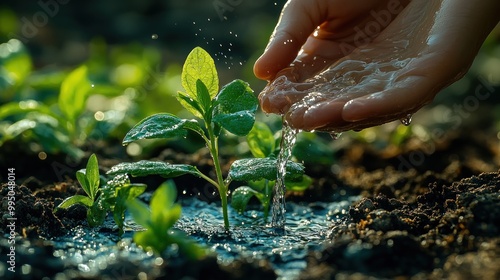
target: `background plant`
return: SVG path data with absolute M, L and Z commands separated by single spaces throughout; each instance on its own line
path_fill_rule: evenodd
M 95 131 L 99 121 L 94 115 L 86 109 L 87 99 L 95 92 L 103 92 L 103 87 L 93 85 L 89 79 L 88 66 L 82 65 L 67 73 L 63 71 L 50 72 L 38 71 L 32 71 L 32 61 L 24 45 L 16 39 L 11 39 L 6 43 L 0 44 L 0 77 L 0 89 L 2 93 L 0 100 L 5 99 L 11 101 L 0 105 L 0 146 L 5 142 L 18 138 L 28 143 L 35 143 L 40 149 L 48 154 L 52 153 L 63 152 L 78 160 L 82 158 L 84 154 L 81 148 Z M 113 126 L 101 126 L 99 128 L 102 134 L 106 134 Z M 53 101 L 52 92 L 56 86 L 58 93 Z M 103 119 L 107 112 L 101 112 Z M 116 119 L 111 121 L 117 123 Z
M 138 199 L 130 200 L 126 203 L 127 207 L 131 214 L 134 221 L 145 228 L 145 230 L 136 232 L 133 237 L 134 242 L 146 250 L 152 250 L 159 255 L 169 246 L 173 244 L 177 244 L 180 252 L 190 259 L 201 259 L 205 254 L 205 250 L 185 236 L 183 232 L 172 228 L 175 223 L 181 216 L 181 206 L 175 202 L 177 196 L 176 185 L 171 181 L 167 181 L 160 186 L 153 194 L 150 203 L 150 207 Z
M 74 195 L 67 198 L 60 203 L 54 210 L 56 212 L 61 209 L 66 209 L 76 204 L 82 205 L 87 208 L 87 221 L 90 226 L 96 226 L 102 224 L 106 214 L 106 212 L 97 201 L 99 193 L 100 178 L 97 157 L 92 153 L 88 161 L 85 169 L 78 170 L 76 173 L 76 177 L 87 196 L 81 195 Z
M 228 177 L 224 178 L 219 156 L 219 138 L 223 129 L 238 136 L 246 136 L 252 128 L 255 121 L 255 112 L 258 106 L 257 100 L 248 84 L 240 80 L 235 80 L 226 85 L 219 91 L 219 81 L 215 64 L 211 56 L 200 47 L 195 47 L 188 56 L 184 64 L 181 79 L 185 92 L 178 92 L 178 100 L 187 110 L 200 119 L 203 126 L 195 119 L 183 119 L 168 113 L 161 113 L 150 116 L 140 122 L 129 131 L 123 141 L 124 145 L 140 139 L 185 137 L 188 131 L 193 131 L 203 139 L 213 160 L 216 178 L 213 179 L 199 171 L 195 166 L 183 164 L 173 164 L 162 162 L 144 160 L 133 163 L 122 163 L 113 167 L 108 173 L 113 174 L 127 173 L 133 176 L 142 176 L 157 174 L 167 178 L 175 177 L 186 174 L 190 174 L 204 179 L 217 188 L 220 196 L 225 229 L 229 229 L 229 221 L 227 209 L 228 202 L 227 195 L 232 180 L 245 181 L 258 180 L 264 178 L 271 179 L 276 178 L 276 160 L 259 158 L 238 160 L 232 163 Z M 303 169 L 300 165 L 290 162 L 288 167 L 292 176 L 301 176 Z
M 113 213 L 113 218 L 119 229 L 119 235 L 123 235 L 123 230 L 126 206 L 127 201 L 134 199 L 145 191 L 147 185 L 141 184 L 131 184 L 127 174 L 119 175 L 110 180 L 101 188 L 99 187 L 101 183 L 101 177 L 99 173 L 98 161 L 96 155 L 92 154 L 88 161 L 85 169 L 77 170 L 76 177 L 87 196 L 81 195 L 74 195 L 67 198 L 60 203 L 54 210 L 56 212 L 61 209 L 67 209 L 76 204 L 82 205 L 87 208 L 87 222 L 92 227 L 102 225 L 108 211 Z

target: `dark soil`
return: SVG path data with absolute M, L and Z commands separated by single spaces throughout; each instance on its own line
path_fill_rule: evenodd
M 335 166 L 305 166 L 309 176 L 315 179 L 313 186 L 303 194 L 289 194 L 288 199 L 296 201 L 315 201 L 350 194 L 360 194 L 362 198 L 351 206 L 347 219 L 331 226 L 324 250 L 310 252 L 307 266 L 299 279 L 500 279 L 500 184 L 498 140 L 495 135 L 466 133 L 452 134 L 441 140 L 432 153 L 426 151 L 426 143 L 411 141 L 397 148 L 390 146 L 376 150 L 370 145 L 354 141 L 337 152 L 338 161 Z M 53 214 L 52 209 L 66 197 L 83 192 L 69 172 L 58 180 L 47 175 L 42 166 L 48 164 L 28 156 L 16 158 L 16 166 L 24 166 L 23 175 L 18 175 L 15 191 L 17 223 L 16 263 L 31 265 L 30 274 L 3 273 L 16 279 L 41 279 L 45 276 L 52 278 L 63 273 L 66 279 L 81 279 L 77 268 L 65 266 L 62 261 L 54 256 L 54 248 L 48 238 L 62 235 L 78 225 L 86 225 L 84 207 L 76 207 Z M 123 279 L 123 275 L 135 275 L 146 270 L 150 279 L 275 279 L 276 275 L 266 261 L 239 260 L 229 265 L 218 264 L 215 256 L 210 256 L 203 261 L 191 262 L 181 258 L 166 262 L 153 268 L 145 268 L 139 263 L 124 259 L 103 270 L 98 279 Z M 189 157 L 168 149 L 157 155 L 158 159 L 206 166 L 206 170 L 210 169 L 208 156 L 202 152 Z M 118 162 L 104 153 L 100 157 L 100 166 L 103 172 Z M 6 264 L 9 245 L 6 238 L 0 244 L 0 262 Z M 3 184 L 0 193 L 3 214 L 7 206 L 7 184 Z M 3 215 L 0 225 L 2 236 L 9 237 L 7 216 Z M 199 189 L 201 182 L 185 184 L 194 178 L 182 176 L 179 186 L 197 185 Z M 70 170 L 74 173 L 78 167 L 76 163 Z M 414 165 L 417 155 L 423 157 Z M 32 176 L 27 176 L 27 170 L 33 170 Z M 62 157 L 53 162 L 65 162 Z M 8 162 L 4 155 L 0 162 Z M 157 178 L 146 179 L 153 183 Z M 196 193 L 196 188 L 187 192 Z M 122 271 L 117 277 L 116 271 Z

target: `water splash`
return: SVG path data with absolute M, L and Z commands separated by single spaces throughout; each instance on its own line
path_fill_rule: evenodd
M 333 140 L 335 140 L 339 139 L 342 134 L 342 132 L 339 132 L 333 131 L 328 133 L 330 134 L 330 135 Z
M 407 116 L 400 119 L 400 121 L 403 125 L 408 126 L 411 124 L 412 118 L 412 114 L 407 114 Z
M 285 198 L 286 188 L 285 184 L 286 164 L 291 156 L 292 148 L 295 143 L 298 130 L 291 128 L 283 118 L 282 138 L 280 144 L 280 152 L 277 161 L 277 177 L 273 192 L 273 199 L 271 212 L 272 214 L 271 228 L 278 234 L 284 234 L 285 230 L 285 224 L 286 220 L 285 215 L 286 210 L 285 207 Z

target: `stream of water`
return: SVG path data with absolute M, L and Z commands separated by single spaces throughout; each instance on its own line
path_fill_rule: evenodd
M 286 207 L 285 197 L 286 191 L 285 179 L 286 173 L 286 165 L 291 156 L 292 150 L 295 143 L 298 132 L 298 130 L 294 129 L 287 125 L 286 121 L 283 121 L 282 136 L 280 144 L 280 151 L 277 160 L 277 177 L 273 192 L 273 198 L 271 212 L 272 219 L 271 224 L 271 228 L 278 234 L 284 234 L 285 230 L 286 216 L 285 217 Z

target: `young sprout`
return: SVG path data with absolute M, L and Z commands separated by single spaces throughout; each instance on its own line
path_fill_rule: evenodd
M 170 245 L 177 244 L 180 252 L 189 259 L 200 259 L 206 254 L 204 249 L 186 237 L 182 232 L 172 228 L 175 222 L 180 218 L 181 212 L 181 206 L 175 202 L 177 195 L 176 186 L 172 181 L 168 181 L 163 184 L 153 193 L 149 207 L 138 199 L 130 200 L 126 203 L 128 209 L 136 222 L 146 229 L 135 233 L 133 239 L 135 243 L 147 250 L 152 250 L 159 255 Z
M 228 195 L 229 185 L 232 180 L 257 180 L 270 177 L 276 178 L 276 160 L 270 159 L 252 159 L 252 161 L 238 160 L 231 165 L 228 178 L 224 178 L 219 155 L 219 138 L 223 130 L 227 131 L 238 136 L 247 136 L 254 124 L 258 102 L 251 89 L 247 83 L 241 80 L 235 80 L 226 85 L 219 91 L 219 80 L 214 61 L 210 55 L 200 47 L 195 47 L 188 56 L 184 64 L 181 79 L 185 92 L 178 92 L 177 98 L 182 105 L 198 119 L 182 119 L 169 113 L 159 113 L 146 118 L 133 127 L 127 134 L 123 141 L 124 145 L 140 139 L 183 137 L 187 136 L 187 131 L 192 131 L 204 140 L 211 156 L 215 171 L 215 178 L 210 177 L 203 173 L 195 166 L 184 164 L 174 164 L 163 162 L 142 160 L 134 163 L 122 163 L 112 167 L 108 174 L 121 174 L 125 173 L 135 176 L 145 176 L 155 174 L 168 178 L 189 174 L 202 178 L 217 188 L 220 196 L 225 229 L 229 230 L 228 205 Z M 300 165 L 291 163 L 291 173 L 303 174 L 303 169 Z M 247 168 L 249 163 L 252 168 Z

